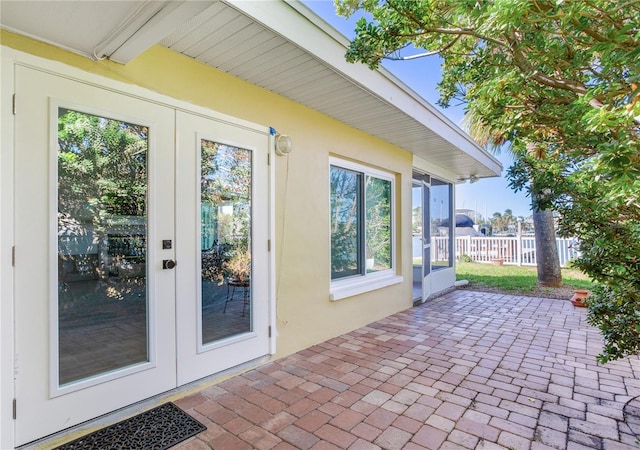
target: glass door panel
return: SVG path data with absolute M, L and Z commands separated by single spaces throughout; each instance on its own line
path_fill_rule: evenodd
M 62 386 L 139 363 L 148 361 L 147 325 L 147 263 L 146 259 L 147 225 L 147 171 L 148 131 L 147 127 L 58 107 L 58 209 L 57 213 L 58 259 L 58 375 L 58 385 Z
M 452 187 L 450 183 L 434 178 L 432 178 L 431 189 L 432 205 L 432 211 L 431 234 L 434 238 L 434 247 L 431 252 L 431 262 L 433 270 L 452 267 L 453 263 L 451 252 L 452 245 L 455 234 L 455 217 L 453 213 L 452 202 Z
M 422 188 L 422 182 L 414 180 L 412 184 L 412 264 L 413 270 L 412 274 L 413 288 L 413 300 L 422 300 L 422 287 L 423 277 L 422 273 L 423 259 L 423 211 Z
M 205 345 L 216 341 L 252 330 L 251 239 L 252 219 L 251 215 L 252 151 L 201 139 L 200 144 L 201 157 L 200 178 L 200 204 L 201 226 L 200 231 L 201 253 L 201 344 Z
M 431 228 L 432 227 L 426 224 L 432 223 L 431 218 L 432 210 L 429 206 L 429 202 L 431 197 L 431 187 L 425 183 L 423 183 L 423 192 L 422 196 L 423 200 L 423 249 L 423 274 L 425 278 L 428 276 L 431 270 Z

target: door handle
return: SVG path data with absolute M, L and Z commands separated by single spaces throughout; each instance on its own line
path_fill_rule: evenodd
M 177 264 L 174 260 L 168 259 L 162 261 L 162 267 L 164 270 L 171 269 L 175 268 Z

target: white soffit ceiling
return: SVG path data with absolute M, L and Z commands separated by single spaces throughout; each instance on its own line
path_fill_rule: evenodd
M 497 176 L 501 170 L 500 163 L 474 142 L 445 116 L 384 69 L 372 71 L 362 64 L 349 64 L 343 59 L 348 40 L 298 1 L 117 1 L 19 1 L 1 0 L 0 18 L 3 28 L 38 39 L 89 57 L 109 55 L 111 59 L 125 63 L 155 43 L 279 94 L 405 149 L 437 166 L 452 172 L 459 178 Z
M 38 39 L 92 58 L 94 50 L 99 44 L 107 39 L 142 8 L 149 4 L 138 1 L 46 1 L 2 0 L 0 4 L 0 19 L 3 28 Z M 162 6 L 163 2 L 158 2 L 158 6 Z

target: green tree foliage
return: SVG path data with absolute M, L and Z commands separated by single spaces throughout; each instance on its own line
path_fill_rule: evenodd
M 368 272 L 391 268 L 392 251 L 391 244 L 391 182 L 371 176 L 332 166 L 330 178 L 331 202 L 331 259 L 332 277 L 337 278 L 358 274 L 362 271 L 363 258 L 375 260 L 374 267 L 365 268 Z
M 100 229 L 108 218 L 118 216 L 146 217 L 146 204 L 147 184 L 146 180 L 147 136 L 148 131 L 146 127 L 109 119 L 69 110 L 60 110 L 58 122 L 58 201 L 59 221 L 78 224 L 91 224 Z
M 369 12 L 371 18 L 358 20 L 356 35 L 346 55 L 348 60 L 364 62 L 375 69 L 383 58 L 400 59 L 417 55 L 439 54 L 442 58 L 441 105 L 446 106 L 453 101 L 463 101 L 485 131 L 487 141 L 497 145 L 509 141 L 518 161 L 509 171 L 512 188 L 529 190 L 536 209 L 552 208 L 558 213 L 560 232 L 579 237 L 582 255 L 576 264 L 600 284 L 594 291 L 589 302 L 589 320 L 602 330 L 606 342 L 599 359 L 604 362 L 640 351 L 640 272 L 638 268 L 640 233 L 639 225 L 640 193 L 640 0 L 499 0 L 488 2 L 448 0 L 336 0 L 339 14 L 348 16 L 358 10 Z
M 558 249 L 556 240 L 555 221 L 551 210 L 539 207 L 537 203 L 537 193 L 531 190 L 532 202 L 532 222 L 535 235 L 536 263 L 539 284 L 543 286 L 558 287 L 562 285 L 562 274 Z M 493 142 L 492 131 L 486 127 L 486 123 L 477 110 L 469 110 L 464 118 L 464 124 L 471 136 L 479 142 L 483 143 L 495 153 L 499 153 L 503 148 L 509 150 L 517 160 L 518 156 L 507 143 L 502 146 L 501 138 Z
M 361 177 L 356 173 L 332 166 L 330 177 L 331 205 L 331 265 L 332 275 L 336 278 L 356 274 L 359 270 L 358 251 L 360 239 L 360 231 L 358 226 L 359 196 Z
M 366 258 L 373 258 L 377 267 L 387 268 L 391 268 L 391 212 L 390 208 L 391 190 L 391 182 L 370 176 L 366 176 L 366 206 L 365 236 L 366 242 Z
M 58 112 L 57 156 L 59 263 L 60 303 L 71 312 L 87 302 L 87 298 L 96 298 L 93 294 L 77 295 L 67 289 L 66 280 L 67 275 L 76 271 L 89 275 L 96 271 L 100 280 L 106 280 L 110 270 L 103 257 L 93 262 L 91 254 L 95 253 L 97 247 L 99 255 L 108 247 L 110 251 L 132 257 L 129 262 L 144 258 L 146 248 L 144 239 L 132 236 L 126 239 L 108 238 L 109 234 L 144 234 L 147 214 L 147 166 L 148 132 L 147 127 L 61 108 Z M 127 287 L 120 290 L 111 285 L 105 292 L 105 298 L 121 300 L 126 292 L 131 292 L 134 284 L 144 284 L 144 279 L 136 279 Z
M 588 300 L 589 309 L 588 316 L 590 323 L 599 327 L 604 337 L 604 350 L 599 357 L 602 363 L 636 353 L 640 348 L 640 179 L 629 180 L 603 172 L 599 156 L 572 157 L 565 154 L 543 160 L 523 157 L 510 170 L 512 184 L 517 188 L 524 186 L 531 174 L 535 173 L 537 188 L 542 192 L 541 201 L 552 206 L 559 214 L 560 233 L 579 237 L 581 256 L 572 263 L 598 283 Z
M 201 145 L 201 172 L 200 176 L 201 202 L 205 210 L 215 213 L 216 229 L 214 240 L 219 244 L 229 244 L 240 250 L 250 251 L 251 205 L 251 182 L 252 178 L 251 167 L 252 156 L 251 151 L 218 143 L 212 141 L 202 140 Z M 219 208 L 225 206 L 231 207 L 233 212 L 225 217 L 217 214 Z
M 511 228 L 515 229 L 517 227 L 513 224 L 517 222 L 517 220 L 513 215 L 511 209 L 507 209 L 502 213 L 498 212 L 494 212 L 490 220 L 491 225 L 494 232 L 508 232 Z
M 201 247 L 204 252 L 202 259 L 202 270 L 203 280 L 223 282 L 225 275 L 244 281 L 251 277 L 251 205 L 252 155 L 251 151 L 203 139 L 200 144 L 201 156 L 200 186 L 201 204 Z

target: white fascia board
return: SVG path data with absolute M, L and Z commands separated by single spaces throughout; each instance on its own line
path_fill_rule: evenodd
M 273 2 L 225 0 L 229 5 L 275 32 L 325 63 L 337 73 L 347 78 L 380 99 L 416 120 L 454 146 L 478 161 L 497 175 L 503 170 L 500 162 L 481 147 L 442 113 L 384 68 L 373 71 L 363 64 L 353 64 L 346 61 L 344 56 L 348 43 L 347 39 L 299 1 L 289 0 Z

